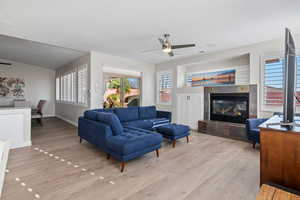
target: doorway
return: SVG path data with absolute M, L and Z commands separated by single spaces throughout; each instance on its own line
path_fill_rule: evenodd
M 105 74 L 105 86 L 104 101 L 103 108 L 125 107 L 138 106 L 140 105 L 141 99 L 141 78 L 139 77 L 133 77 L 118 75 L 113 75 Z

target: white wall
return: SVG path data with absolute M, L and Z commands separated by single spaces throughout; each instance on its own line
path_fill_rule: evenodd
M 280 38 L 282 39 L 273 40 L 245 46 L 228 50 L 210 53 L 197 55 L 179 59 L 174 59 L 170 61 L 157 64 L 156 69 L 157 71 L 168 70 L 173 70 L 173 74 L 175 83 L 177 83 L 178 77 L 176 71 L 179 66 L 187 66 L 198 65 L 204 68 L 202 70 L 211 70 L 214 66 L 210 67 L 205 63 L 212 63 L 221 61 L 226 64 L 225 60 L 234 58 L 238 58 L 244 55 L 249 54 L 249 83 L 258 85 L 258 101 L 261 105 L 262 101 L 260 97 L 262 83 L 261 78 L 262 61 L 263 57 L 271 52 L 275 52 L 284 51 L 284 37 Z M 270 116 L 273 112 L 261 109 L 260 105 L 258 107 L 258 117 L 265 117 Z M 294 38 L 296 43 L 296 47 L 300 47 L 300 35 L 295 35 Z M 174 111 L 176 106 L 174 104 L 170 107 L 166 107 L 159 105 L 157 106 L 163 109 L 170 110 Z M 176 93 L 176 87 L 172 92 Z
M 129 74 L 131 70 L 132 73 L 140 72 L 142 76 L 142 96 L 141 105 L 155 105 L 155 66 L 153 65 L 126 58 L 105 54 L 98 52 L 91 52 L 91 108 L 101 108 L 103 104 L 104 85 L 103 72 L 103 68 L 114 68 L 113 72 L 122 74 L 128 72 Z
M 57 117 L 67 121 L 73 124 L 73 125 L 77 125 L 78 119 L 78 117 L 82 115 L 84 111 L 89 109 L 90 105 L 86 106 L 62 102 L 56 102 L 56 113 L 55 113 Z M 56 70 L 56 76 L 63 73 L 71 70 L 75 68 L 84 64 L 87 64 L 89 69 L 87 70 L 90 70 L 90 54 L 88 54 L 77 59 L 72 62 L 65 65 L 61 67 Z
M 112 69 L 113 73 L 117 73 L 121 74 L 126 73 L 128 76 L 128 73 L 137 73 L 141 74 L 142 78 L 142 96 L 141 105 L 155 105 L 155 66 L 151 64 L 148 64 L 133 60 L 121 57 L 105 54 L 98 52 L 93 51 L 88 55 L 82 57 L 67 65 L 61 67 L 57 69 L 57 73 L 61 73 L 67 71 L 80 64 L 85 63 L 89 64 L 89 82 L 90 92 L 89 107 L 84 107 L 79 105 L 62 103 L 56 102 L 56 116 L 61 118 L 73 124 L 77 125 L 78 117 L 81 116 L 84 111 L 90 109 L 102 108 L 103 106 L 104 83 L 103 72 L 103 68 L 108 68 Z
M 33 106 L 37 106 L 39 100 L 43 99 L 47 101 L 43 110 L 44 116 L 55 116 L 55 71 L 50 69 L 43 68 L 38 66 L 29 65 L 21 63 L 5 60 L 8 62 L 12 63 L 12 67 L 8 69 L 3 67 L 0 68 L 0 76 L 20 78 L 24 79 L 26 86 L 24 90 L 25 98 L 26 100 L 30 101 Z M 0 105 L 8 104 L 12 105 L 12 99 L 6 99 L 0 97 Z M 0 60 L 5 61 L 4 58 Z
M 245 54 L 247 55 L 238 56 L 236 57 L 213 61 L 210 61 L 206 63 L 202 63 L 190 65 L 186 65 L 186 70 L 185 70 L 187 73 L 192 72 L 200 72 L 217 71 L 229 69 L 235 69 L 236 71 L 236 77 L 235 84 L 239 85 L 248 84 L 249 84 L 250 81 L 249 54 Z

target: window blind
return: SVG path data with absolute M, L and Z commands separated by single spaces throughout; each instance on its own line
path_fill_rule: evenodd
M 88 102 L 88 67 L 86 64 L 79 67 L 78 68 L 78 103 L 86 105 Z
M 269 59 L 265 60 L 264 73 L 264 101 L 265 105 L 278 106 L 282 106 L 284 101 L 283 99 L 284 93 L 283 95 L 284 73 L 284 64 L 285 60 L 282 58 L 271 58 L 273 59 Z M 297 62 L 297 66 L 296 85 L 296 94 L 299 98 L 300 96 L 300 56 L 297 56 L 296 60 Z M 296 101 L 299 106 L 300 104 Z
M 61 101 L 72 103 L 76 103 L 76 72 L 74 71 L 70 71 L 72 72 L 68 72 L 61 76 L 61 83 L 60 87 L 61 91 Z
M 159 81 L 159 86 L 160 90 L 163 89 L 164 89 L 172 88 L 172 73 L 170 72 L 164 72 L 160 73 L 159 77 L 160 83 Z
M 158 76 L 159 80 L 159 103 L 171 103 L 171 93 L 173 85 L 172 74 L 172 72 L 170 71 L 166 72 L 160 72 Z
M 60 99 L 60 77 L 57 77 L 56 80 L 56 101 L 59 101 Z

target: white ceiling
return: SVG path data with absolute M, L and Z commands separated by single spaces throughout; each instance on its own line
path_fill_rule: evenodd
M 177 44 L 195 42 L 198 47 L 175 51 L 176 57 L 195 54 L 203 49 L 209 52 L 216 51 L 283 37 L 284 27 L 288 27 L 295 33 L 300 33 L 300 0 L 190 0 L 186 1 L 166 0 L 91 0 L 87 1 L 81 0 L 72 1 L 68 0 L 51 0 L 46 1 L 36 0 L 0 0 L 0 33 L 46 43 L 87 51 L 93 50 L 116 55 L 128 57 L 154 63 L 169 60 L 168 56 L 160 51 L 149 53 L 141 53 L 145 50 L 160 48 L 157 37 L 164 33 L 170 33 L 172 43 Z
M 41 43 L 34 42 L 27 40 L 21 39 L 0 35 L 0 60 L 3 59 L 14 61 L 22 63 L 44 67 L 52 69 L 55 69 L 65 64 L 70 62 L 83 55 L 88 54 L 85 52 L 64 48 L 45 44 Z

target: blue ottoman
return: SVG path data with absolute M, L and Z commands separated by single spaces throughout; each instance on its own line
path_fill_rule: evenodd
M 186 137 L 188 143 L 189 141 L 190 130 L 189 126 L 183 125 L 181 125 L 173 123 L 174 124 L 169 124 L 161 126 L 156 128 L 156 131 L 160 133 L 162 136 L 171 140 L 173 144 L 173 148 L 175 148 L 176 140 L 181 138 Z

